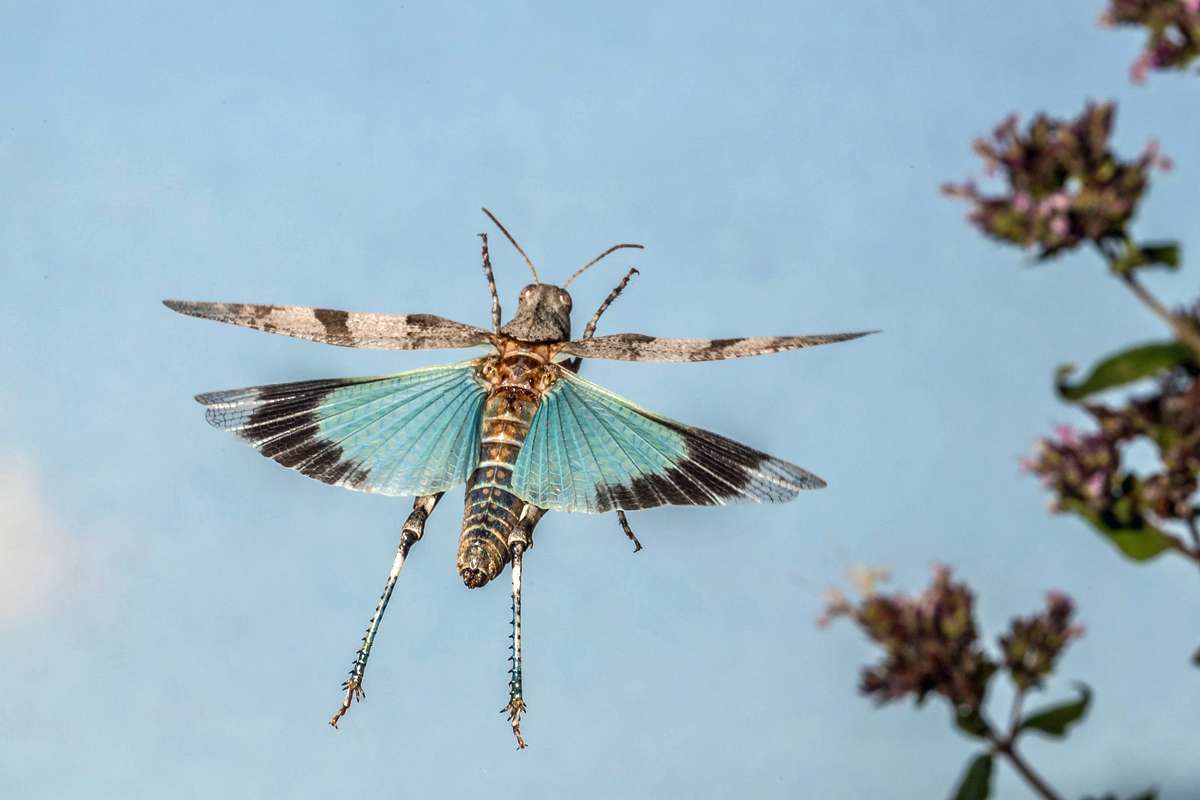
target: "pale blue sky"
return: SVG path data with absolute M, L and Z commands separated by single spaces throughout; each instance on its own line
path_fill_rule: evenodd
M 1118 142 L 1130 153 L 1157 135 L 1178 169 L 1156 181 L 1139 232 L 1181 238 L 1194 255 L 1200 119 L 1196 79 L 1156 76 L 1142 89 L 1126 81 L 1139 39 L 1095 26 L 1100 0 L 938 3 L 464 3 L 455 8 L 300 2 L 173 7 L 152 3 L 0 3 L 0 261 L 4 283 L 0 433 L 4 542 L 30 565 L 7 577 L 25 599 L 0 627 L 0 794 L 13 798 L 370 797 L 943 797 L 973 750 L 949 728 L 943 707 L 875 709 L 855 692 L 858 666 L 875 655 L 850 627 L 816 630 L 821 590 L 853 563 L 890 563 L 902 587 L 921 588 L 934 561 L 950 562 L 980 591 L 980 616 L 993 632 L 1055 587 L 1076 596 L 1088 631 L 1061 668 L 1098 691 L 1091 719 L 1064 745 L 1029 742 L 1029 755 L 1068 796 L 1162 785 L 1167 799 L 1196 797 L 1197 634 L 1200 582 L 1181 561 L 1131 566 L 1074 521 L 1047 516 L 1043 492 L 1016 468 L 1031 439 L 1072 414 L 1051 397 L 1052 369 L 1162 332 L 1086 255 L 1037 269 L 979 237 L 936 186 L 976 172 L 969 141 L 1012 110 L 1076 114 L 1088 97 L 1119 99 Z M 813 351 L 709 365 L 586 364 L 584 374 L 646 406 L 759 446 L 823 475 L 831 487 L 785 506 L 655 510 L 631 518 L 646 548 L 634 558 L 613 517 L 548 516 L 525 566 L 527 751 L 517 754 L 504 723 L 507 582 L 468 592 L 453 572 L 462 491 L 448 495 L 402 577 L 367 675 L 367 700 L 337 733 L 325 724 L 387 570 L 408 503 L 332 489 L 282 469 L 205 425 L 194 392 L 270 382 L 402 370 L 452 358 L 331 348 L 180 318 L 158 304 L 166 296 L 434 313 L 482 325 L 489 311 L 476 245 L 483 203 L 498 213 L 552 280 L 616 241 L 643 241 L 645 252 L 620 254 L 572 286 L 577 308 L 591 310 L 631 262 L 643 271 L 600 328 L 697 337 L 884 328 L 882 336 Z M 513 252 L 495 242 L 497 277 L 509 311 L 527 274 Z M 1167 300 L 1187 299 L 1195 269 L 1154 282 Z M 1001 769 L 1001 797 L 1029 796 Z

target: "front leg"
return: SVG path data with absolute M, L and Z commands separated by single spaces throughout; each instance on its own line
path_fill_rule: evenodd
M 482 243 L 482 267 L 488 284 L 491 297 L 491 317 L 493 333 L 499 334 L 501 327 L 501 310 L 498 293 L 490 260 L 488 245 L 488 238 L 486 233 L 479 233 Z
M 637 269 L 631 267 L 622 279 L 601 304 L 586 325 L 581 340 L 587 340 L 592 338 L 599 320 L 609 307 L 620 295 L 628 285 L 633 276 L 640 273 Z M 577 374 L 581 366 L 582 358 L 578 356 L 565 362 L 566 368 Z
M 412 546 L 422 538 L 427 518 L 441 498 L 443 493 L 432 494 L 414 499 L 413 510 L 403 525 L 400 542 L 384 589 L 363 638 L 348 678 L 343 684 L 344 694 L 341 706 L 329 722 L 336 729 L 339 720 L 346 714 L 354 700 L 361 700 L 365 697 L 362 687 L 369 655 L 383 616 L 408 553 Z

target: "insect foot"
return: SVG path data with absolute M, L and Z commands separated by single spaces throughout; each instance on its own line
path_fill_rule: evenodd
M 336 729 L 339 721 L 349 710 L 351 705 L 354 700 L 362 701 L 365 697 L 364 693 L 359 682 L 354 679 L 349 679 L 342 684 L 345 692 L 341 706 L 330 720 L 329 724 Z
M 522 735 L 520 729 L 520 719 L 526 710 L 526 706 L 522 697 L 516 696 L 511 699 L 509 703 L 500 713 L 508 715 L 508 720 L 511 724 L 513 733 L 516 739 L 518 750 L 527 748 L 527 744 Z

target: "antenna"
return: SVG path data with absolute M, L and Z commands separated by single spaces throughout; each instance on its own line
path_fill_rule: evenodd
M 535 283 L 541 283 L 540 278 L 534 265 L 526 253 L 502 224 L 487 208 L 482 208 L 483 213 L 493 222 L 522 256 L 530 269 L 533 275 Z
M 573 273 L 562 286 L 564 289 L 579 276 L 589 268 L 614 251 L 625 248 L 644 249 L 643 245 L 628 243 L 623 243 L 612 246 L 590 261 Z

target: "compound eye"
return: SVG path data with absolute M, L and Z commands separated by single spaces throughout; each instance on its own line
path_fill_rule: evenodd
M 560 301 L 569 308 L 572 304 L 569 294 L 564 291 L 560 291 L 559 296 Z
M 523 299 L 527 299 L 531 296 L 532 292 L 531 287 L 527 287 L 522 290 L 520 297 Z

